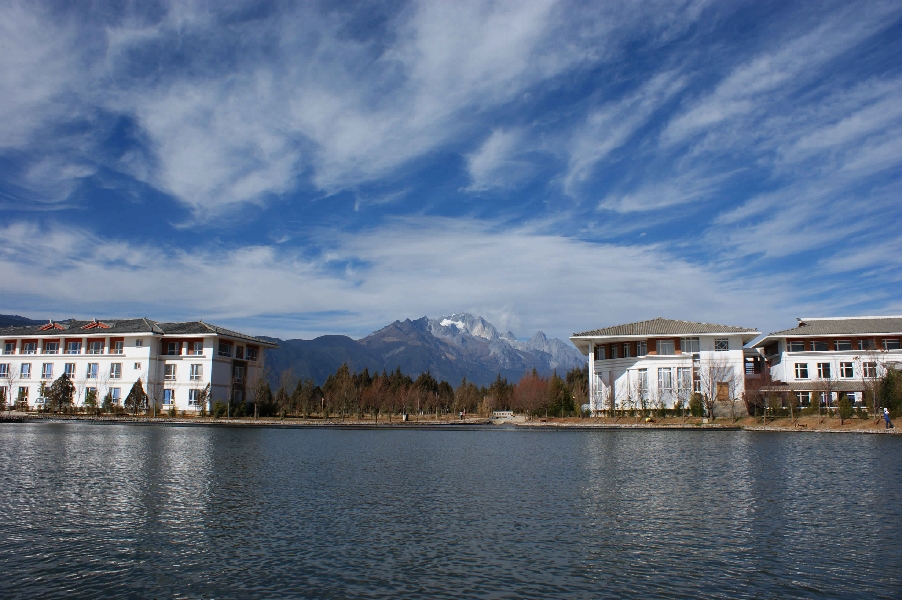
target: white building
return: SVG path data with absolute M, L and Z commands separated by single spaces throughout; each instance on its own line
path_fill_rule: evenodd
M 753 329 L 660 318 L 620 325 L 574 334 L 570 339 L 583 354 L 589 357 L 589 397 L 590 411 L 661 408 L 670 408 L 679 403 L 686 404 L 694 391 L 725 401 L 739 398 L 744 391 L 745 357 L 743 346 L 761 333 Z
M 50 322 L 41 326 L 12 327 L 0 329 L 0 391 L 8 400 L 33 407 L 42 383 L 48 387 L 64 372 L 71 378 L 76 390 L 75 405 L 82 405 L 89 390 L 96 391 L 98 402 L 109 392 L 120 405 L 136 381 L 141 379 L 151 405 L 179 410 L 198 410 L 196 395 L 209 384 L 211 395 L 210 402 L 225 402 L 231 393 L 236 402 L 244 399 L 247 385 L 263 373 L 265 348 L 275 348 L 276 344 L 202 322 L 161 323 L 145 318 L 83 321 Z
M 814 397 L 820 397 L 823 403 L 833 404 L 843 392 L 854 402 L 862 402 L 863 391 L 875 388 L 876 381 L 884 375 L 887 368 L 902 368 L 902 316 L 811 318 L 798 319 L 797 327 L 769 334 L 753 346 L 763 354 L 771 380 L 768 390 L 793 393 L 801 406 L 808 406 Z

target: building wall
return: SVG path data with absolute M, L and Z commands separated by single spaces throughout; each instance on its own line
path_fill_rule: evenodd
M 882 377 L 887 369 L 902 364 L 902 350 L 883 350 L 883 338 L 877 338 L 873 350 L 857 350 L 858 341 L 875 338 L 861 335 L 851 336 L 838 336 L 834 335 L 811 339 L 785 338 L 777 339 L 776 354 L 766 355 L 771 379 L 775 381 L 790 384 L 797 389 L 806 389 L 810 391 L 822 391 L 828 387 L 825 383 L 831 381 L 848 388 L 855 387 L 857 392 L 865 389 L 865 380 Z M 850 341 L 855 349 L 851 350 L 835 350 L 836 341 Z M 800 351 L 789 351 L 789 341 L 803 342 L 805 350 Z M 812 350 L 814 339 L 827 343 L 828 350 Z M 867 365 L 874 365 L 873 369 L 867 370 Z M 829 369 L 823 369 L 820 365 L 827 365 Z M 802 364 L 806 368 L 796 368 Z
M 590 411 L 605 410 L 609 407 L 608 394 L 613 390 L 616 409 L 641 408 L 640 391 L 641 370 L 645 369 L 647 384 L 644 395 L 647 409 L 659 404 L 667 408 L 673 407 L 679 399 L 685 404 L 694 390 L 705 392 L 726 369 L 732 369 L 730 397 L 739 398 L 744 391 L 744 354 L 741 336 L 716 336 L 692 335 L 699 338 L 699 353 L 682 352 L 679 338 L 661 337 L 647 338 L 647 346 L 651 351 L 647 356 L 596 360 L 594 349 L 598 344 L 609 347 L 613 340 L 602 338 L 594 340 L 590 347 Z M 659 339 L 674 340 L 675 355 L 657 355 L 656 350 L 651 350 Z M 729 339 L 729 350 L 715 352 L 715 339 Z M 659 382 L 666 384 L 666 378 L 658 377 L 661 369 L 670 370 L 670 389 L 659 386 Z M 681 386 L 679 369 L 687 369 L 692 384 Z M 620 339 L 615 342 L 621 345 L 629 340 Z M 707 370 L 708 375 L 703 374 L 701 370 Z M 634 349 L 636 340 L 631 340 Z
M 248 346 L 243 340 L 233 340 L 233 357 L 221 357 L 217 355 L 218 341 L 225 336 L 182 336 L 178 338 L 178 354 L 172 355 L 163 354 L 168 348 L 169 337 L 157 335 L 123 334 L 102 337 L 98 335 L 76 335 L 71 331 L 57 336 L 44 335 L 40 337 L 4 338 L 0 351 L 0 365 L 7 365 L 12 376 L 0 377 L 0 388 L 5 388 L 7 399 L 16 400 L 19 388 L 27 390 L 27 401 L 30 408 L 34 408 L 42 382 L 48 387 L 65 372 L 67 364 L 74 365 L 75 405 L 83 406 L 88 389 L 96 388 L 99 403 L 108 391 L 118 390 L 119 404 L 123 402 L 135 382 L 140 378 L 150 402 L 165 410 L 172 407 L 179 411 L 196 409 L 189 401 L 190 390 L 199 390 L 211 384 L 212 401 L 226 401 L 230 387 L 235 348 Z M 263 370 L 264 351 L 259 347 L 256 361 L 246 361 L 245 381 L 253 381 Z M 81 352 L 77 354 L 66 354 L 66 340 L 82 342 Z M 60 343 L 59 354 L 44 354 L 44 342 L 56 341 Z M 89 341 L 103 341 L 102 354 L 89 354 Z M 124 343 L 120 354 L 112 354 L 111 339 L 121 339 Z M 192 355 L 194 341 L 203 341 L 203 355 Z M 24 354 L 28 342 L 37 343 L 34 354 Z M 192 365 L 198 365 L 201 371 L 199 379 L 192 379 Z M 30 377 L 21 377 L 22 364 L 30 365 Z M 174 379 L 166 379 L 166 365 L 174 367 Z M 88 378 L 89 365 L 96 365 L 96 377 Z M 49 377 L 44 377 L 44 364 L 52 365 Z M 14 342 L 11 355 L 6 353 L 6 342 Z M 167 389 L 171 392 L 172 404 L 165 404 Z M 119 365 L 119 378 L 114 378 L 113 365 Z

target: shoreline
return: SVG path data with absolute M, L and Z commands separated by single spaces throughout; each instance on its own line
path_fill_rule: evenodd
M 762 424 L 760 418 L 747 417 L 733 421 L 726 417 L 712 423 L 707 423 L 698 418 L 666 418 L 651 422 L 632 422 L 635 418 L 551 418 L 528 421 L 517 421 L 505 419 L 471 418 L 461 421 L 457 419 L 422 419 L 418 421 L 385 421 L 342 419 L 258 418 L 242 418 L 122 416 L 59 415 L 11 412 L 0 416 L 0 423 L 55 423 L 74 422 L 104 424 L 157 425 L 180 427 L 251 427 L 292 429 L 317 428 L 372 430 L 483 430 L 487 429 L 594 430 L 660 430 L 709 431 L 738 431 L 828 433 L 884 434 L 894 435 L 902 430 L 886 429 L 882 420 L 875 424 L 873 419 L 849 419 L 841 426 L 838 419 L 826 417 L 777 418 Z

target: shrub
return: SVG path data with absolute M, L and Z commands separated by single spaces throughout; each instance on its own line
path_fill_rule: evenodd
M 216 402 L 213 407 L 212 414 L 213 418 L 218 418 L 226 416 L 228 414 L 228 410 L 227 405 L 221 402 Z
M 696 392 L 691 395 L 689 402 L 689 409 L 691 416 L 698 417 L 703 416 L 704 411 L 704 407 L 703 398 L 701 394 Z

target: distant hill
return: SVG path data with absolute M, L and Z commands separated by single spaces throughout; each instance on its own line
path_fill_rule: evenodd
M 35 320 L 16 315 L 0 315 L 0 328 L 15 326 L 29 326 L 40 325 L 48 322 L 46 319 L 42 320 Z
M 267 362 L 275 384 L 284 370 L 290 368 L 296 377 L 311 377 L 319 385 L 345 361 L 353 371 L 359 371 L 366 367 L 372 372 L 392 371 L 399 367 L 401 371 L 414 377 L 427 370 L 437 379 L 443 379 L 456 386 L 464 377 L 478 384 L 490 384 L 499 374 L 509 380 L 518 380 L 523 373 L 534 368 L 541 374 L 548 375 L 555 370 L 562 374 L 574 367 L 581 367 L 586 359 L 570 344 L 557 339 L 549 339 L 540 331 L 528 341 L 522 343 L 510 332 L 502 335 L 485 319 L 464 313 L 432 319 L 425 317 L 414 320 L 397 321 L 357 341 L 345 336 L 324 336 L 310 340 L 282 340 L 275 338 L 264 338 L 279 344 L 279 349 L 267 350 Z

